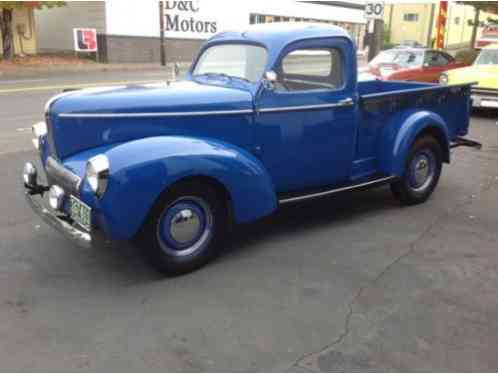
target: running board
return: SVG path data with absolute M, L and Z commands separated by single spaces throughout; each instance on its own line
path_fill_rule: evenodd
M 329 196 L 343 192 L 365 189 L 371 188 L 383 185 L 392 182 L 398 178 L 394 176 L 382 178 L 359 184 L 338 188 L 336 188 L 319 192 L 301 195 L 280 199 L 279 200 L 279 204 L 282 205 L 304 201 L 313 199 L 318 198 Z

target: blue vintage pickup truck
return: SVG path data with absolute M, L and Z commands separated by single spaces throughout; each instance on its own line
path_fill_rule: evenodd
M 469 133 L 470 85 L 442 86 L 407 82 L 357 81 L 356 47 L 346 31 L 334 26 L 298 24 L 273 24 L 217 34 L 203 45 L 183 81 L 163 85 L 115 87 L 69 91 L 55 97 L 46 104 L 45 121 L 34 126 L 34 143 L 41 157 L 42 171 L 32 163 L 25 164 L 23 178 L 26 198 L 33 210 L 52 226 L 83 246 L 90 246 L 99 231 L 111 240 L 137 239 L 151 263 L 162 272 L 175 274 L 187 272 L 202 266 L 217 253 L 230 224 L 251 222 L 272 214 L 282 205 L 328 196 L 345 191 L 390 184 L 394 195 L 405 205 L 425 202 L 438 184 L 443 164 L 450 162 L 450 148 L 471 143 L 462 137 Z M 40 181 L 40 172 L 46 175 L 46 186 Z

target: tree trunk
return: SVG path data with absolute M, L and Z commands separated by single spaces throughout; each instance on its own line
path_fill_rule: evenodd
M 0 18 L 0 28 L 2 36 L 3 52 L 3 59 L 13 59 L 14 55 L 14 48 L 12 28 L 12 9 L 2 9 L 2 15 Z
M 472 35 L 471 40 L 471 44 L 470 48 L 475 48 L 477 36 L 478 26 L 479 28 L 480 13 L 480 9 L 478 8 L 475 9 L 475 14 L 473 24 Z

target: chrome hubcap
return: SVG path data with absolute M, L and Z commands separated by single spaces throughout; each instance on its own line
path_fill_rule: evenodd
M 417 185 L 422 185 L 427 179 L 429 175 L 430 170 L 429 167 L 429 163 L 426 157 L 425 156 L 417 162 L 415 166 L 415 180 Z
M 198 235 L 199 231 L 201 227 L 201 222 L 200 218 L 193 210 L 189 209 L 184 209 L 178 213 L 174 216 L 171 222 L 170 229 L 170 233 L 172 238 L 179 243 L 184 244 L 189 242 L 195 239 Z
M 429 187 L 432 182 L 435 175 L 435 165 L 436 165 L 434 153 L 429 149 L 425 149 L 416 154 L 412 161 L 410 169 L 410 187 L 417 192 L 422 191 Z
M 203 199 L 196 197 L 182 197 L 174 202 L 165 209 L 157 225 L 157 237 L 162 250 L 168 255 L 178 257 L 190 255 L 201 250 L 208 245 L 213 235 L 214 218 L 210 206 Z

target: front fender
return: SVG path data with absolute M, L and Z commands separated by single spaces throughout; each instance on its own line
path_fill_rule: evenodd
M 96 200 L 85 181 L 82 188 L 82 193 L 102 215 L 103 219 L 99 223 L 113 240 L 126 240 L 132 237 L 138 232 L 151 208 L 162 192 L 171 185 L 187 177 L 198 176 L 213 178 L 223 185 L 230 194 L 235 221 L 239 223 L 252 221 L 272 213 L 277 208 L 277 199 L 272 182 L 267 172 L 258 160 L 248 152 L 238 147 L 223 142 L 200 138 L 163 136 L 147 138 L 121 144 L 110 148 L 104 152 L 110 160 L 110 179 L 106 193 L 101 200 Z
M 412 110 L 401 112 L 394 116 L 384 128 L 378 150 L 379 170 L 387 175 L 402 176 L 404 171 L 407 157 L 410 149 L 416 138 L 424 132 L 428 131 L 435 135 L 443 148 L 444 161 L 449 162 L 449 135 L 448 128 L 442 117 L 435 113 L 429 111 Z

